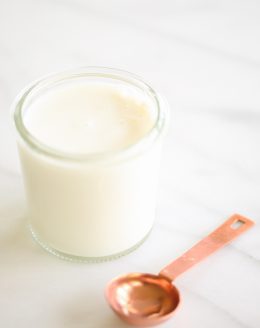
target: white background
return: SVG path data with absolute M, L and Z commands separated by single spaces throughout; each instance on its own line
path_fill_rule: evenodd
M 0 5 L 0 326 L 7 328 L 21 327 L 56 328 L 104 328 L 125 327 L 108 308 L 103 296 L 104 287 L 111 278 L 122 273 L 134 271 L 156 272 L 213 229 L 232 213 L 237 212 L 250 217 L 260 224 L 260 2 L 255 0 L 186 1 L 160 0 L 38 0 L 1 0 Z M 48 73 L 87 65 L 99 65 L 125 69 L 140 75 L 167 97 L 171 108 L 171 125 L 166 140 L 162 165 L 157 223 L 150 237 L 137 251 L 117 261 L 99 264 L 75 264 L 59 260 L 46 253 L 33 242 L 25 226 L 24 209 L 24 194 L 10 117 L 10 104 L 19 90 L 32 80 Z M 253 229 L 224 249 L 179 278 L 176 283 L 183 295 L 182 307 L 171 320 L 161 327 L 192 328 L 260 328 L 260 229 L 257 224 Z

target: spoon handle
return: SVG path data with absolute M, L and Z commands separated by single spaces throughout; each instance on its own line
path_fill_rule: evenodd
M 254 222 L 238 214 L 234 214 L 218 228 L 206 237 L 199 242 L 186 252 L 180 257 L 175 260 L 161 270 L 160 275 L 161 275 L 172 281 L 181 274 L 196 264 L 216 251 L 243 233 L 248 229 L 254 225 Z

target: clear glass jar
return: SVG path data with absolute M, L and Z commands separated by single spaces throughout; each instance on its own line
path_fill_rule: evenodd
M 166 123 L 167 105 L 158 94 L 146 83 L 136 76 L 127 72 L 119 70 L 99 67 L 87 67 L 72 71 L 51 75 L 35 82 L 21 92 L 14 104 L 14 120 L 18 137 L 18 147 L 26 192 L 28 209 L 27 214 L 31 232 L 36 241 L 49 252 L 65 259 L 81 261 L 95 261 L 111 259 L 128 253 L 133 250 L 143 242 L 150 232 L 154 222 L 156 203 L 156 195 L 162 136 Z M 150 102 L 150 109 L 155 117 L 155 123 L 151 130 L 134 144 L 119 151 L 88 154 L 64 152 L 50 147 L 38 140 L 27 128 L 24 123 L 24 119 L 27 109 L 44 94 L 61 86 L 86 82 L 105 83 L 119 85 L 135 92 L 142 93 Z

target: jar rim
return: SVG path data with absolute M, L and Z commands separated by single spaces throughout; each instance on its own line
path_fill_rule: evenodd
M 154 143 L 164 130 L 165 126 L 167 107 L 165 100 L 149 85 L 139 76 L 124 70 L 98 66 L 86 66 L 81 68 L 54 73 L 43 77 L 31 83 L 20 92 L 14 101 L 12 108 L 14 123 L 19 136 L 29 147 L 41 154 L 52 158 L 65 161 L 82 163 L 87 162 L 112 160 L 134 156 L 147 149 L 150 145 Z M 130 85 L 136 86 L 147 94 L 154 101 L 156 109 L 156 119 L 151 129 L 143 136 L 134 143 L 121 149 L 113 151 L 107 151 L 95 153 L 74 153 L 63 151 L 49 146 L 42 142 L 31 133 L 24 124 L 22 112 L 25 106 L 26 101 L 35 91 L 43 89 L 51 83 L 65 81 L 71 79 L 81 78 L 83 77 L 93 77 L 108 78 L 127 83 Z

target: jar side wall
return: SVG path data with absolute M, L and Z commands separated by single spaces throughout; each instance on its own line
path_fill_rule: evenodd
M 20 144 L 19 149 L 28 201 L 28 218 L 33 228 L 44 242 L 53 248 L 64 253 L 88 257 L 98 257 L 109 256 L 132 247 L 143 239 L 151 229 L 154 221 L 156 202 L 156 195 L 160 154 L 160 142 L 158 145 L 142 155 L 120 164 L 77 168 L 69 167 L 60 162 L 55 165 L 51 164 L 42 157 L 37 156 L 27 148 Z

